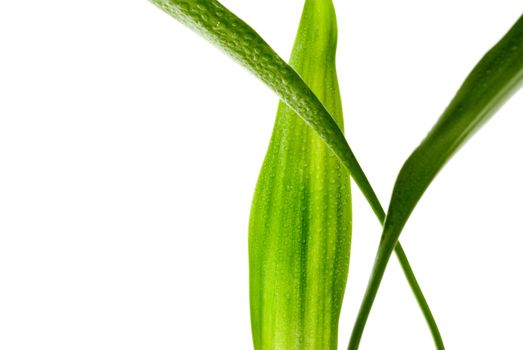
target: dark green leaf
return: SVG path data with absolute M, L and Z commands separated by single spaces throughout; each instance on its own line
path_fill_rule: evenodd
M 419 200 L 436 175 L 451 157 L 468 138 L 486 122 L 521 85 L 523 81 L 523 16 L 509 31 L 480 61 L 467 78 L 446 110 L 420 146 L 409 157 L 400 171 L 395 184 L 372 274 L 352 335 L 349 349 L 357 349 L 369 314 L 389 259 L 405 224 Z
M 253 29 L 218 2 L 214 0 L 149 0 L 175 18 L 203 36 L 209 41 L 222 49 L 261 80 L 269 87 L 295 112 L 311 127 L 317 132 L 319 136 L 350 171 L 352 176 L 375 211 L 379 211 L 381 206 L 374 192 L 339 127 L 320 101 L 298 74 L 287 64 L 274 51 Z

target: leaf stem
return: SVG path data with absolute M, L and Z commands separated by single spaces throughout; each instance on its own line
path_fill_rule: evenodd
M 434 317 L 426 300 L 420 286 L 417 281 L 406 255 L 399 241 L 395 247 L 395 252 L 413 293 L 428 325 L 434 341 L 437 350 L 441 350 L 445 349 L 442 337 Z
M 436 322 L 427 301 L 415 276 L 412 268 L 404 250 L 399 240 L 395 246 L 394 251 L 411 289 L 427 323 L 437 350 L 443 350 L 445 349 L 442 337 Z M 358 349 L 361 338 L 370 310 L 360 310 L 357 319 L 353 329 L 348 350 L 354 350 Z M 386 215 L 369 182 L 368 187 L 371 191 L 371 200 L 366 196 L 369 203 L 375 214 L 382 226 L 385 224 Z M 365 296 L 371 295 L 372 290 L 367 289 Z M 376 290 L 372 299 L 374 300 L 379 284 L 375 288 Z M 389 260 L 387 259 L 385 266 Z M 375 266 L 378 264 L 376 260 Z M 365 317 L 362 316 L 366 313 Z

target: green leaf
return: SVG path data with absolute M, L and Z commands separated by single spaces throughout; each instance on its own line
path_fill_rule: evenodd
M 385 217 L 385 213 L 366 177 L 336 123 L 315 95 L 295 71 L 283 61 L 255 31 L 215 0 L 149 0 L 175 18 L 206 38 L 210 42 L 219 47 L 249 70 L 269 87 L 295 112 L 312 128 L 334 153 L 345 167 L 350 170 L 352 177 L 361 189 L 379 220 L 383 224 Z M 417 282 L 403 250 L 398 243 L 396 251 L 399 261 L 421 309 L 428 323 L 435 341 L 439 349 L 443 348 L 441 338 L 432 314 Z
M 250 71 L 269 87 L 295 112 L 311 127 L 317 132 L 319 136 L 350 171 L 352 176 L 375 211 L 379 211 L 381 207 L 377 197 L 355 157 L 342 132 L 321 102 L 297 73 L 277 55 L 274 51 L 253 29 L 218 2 L 214 0 L 149 0 L 154 4 L 222 49 L 229 55 Z
M 370 311 L 388 262 L 402 230 L 417 203 L 436 175 L 457 150 L 467 141 L 469 137 L 483 125 L 521 85 L 523 81 L 523 16 L 516 23 L 504 37 L 486 54 L 471 72 L 439 120 L 421 144 L 411 155 L 404 164 L 396 180 L 372 274 L 352 334 L 349 349 L 357 349 Z
M 254 346 L 255 350 L 289 349 L 330 350 L 338 348 L 338 324 L 348 273 L 351 233 L 351 205 L 350 174 L 313 130 L 306 125 L 286 104 L 280 103 L 270 144 L 258 181 L 252 206 L 249 230 L 250 294 L 251 304 L 251 321 Z M 306 0 L 305 5 L 290 61 L 290 65 L 296 70 L 335 119 L 339 126 L 343 127 L 342 109 L 335 65 L 337 30 L 334 8 L 331 0 Z

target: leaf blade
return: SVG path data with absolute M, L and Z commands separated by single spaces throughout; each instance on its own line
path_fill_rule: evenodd
M 304 120 L 306 124 L 313 128 L 344 165 L 351 171 L 351 175 L 362 191 L 372 208 L 377 213 L 383 210 L 375 193 L 339 127 L 320 101 L 303 80 L 253 29 L 217 1 L 213 0 L 148 0 L 179 21 L 192 29 L 225 52 L 257 77 L 276 93 L 291 109 Z
M 270 145 L 260 174 L 253 201 L 249 229 L 249 247 L 251 318 L 254 348 L 258 350 L 267 349 L 336 349 L 338 342 L 338 324 L 348 272 L 352 221 L 351 212 L 350 174 L 312 129 L 307 126 L 286 104 L 280 102 Z M 334 8 L 331 0 L 306 0 L 290 61 L 291 65 L 319 98 L 341 128 L 343 127 L 343 117 L 335 63 L 337 29 Z
M 457 151 L 503 104 L 511 96 L 523 85 L 523 15 L 508 32 L 480 61 L 471 72 L 443 114 L 427 136 L 406 161 L 400 171 L 395 184 L 373 270 L 352 334 L 349 349 L 357 349 L 374 300 L 391 254 L 410 215 L 423 194 L 437 174 Z

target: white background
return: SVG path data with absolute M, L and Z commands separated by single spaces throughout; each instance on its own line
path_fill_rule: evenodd
M 0 1 L 0 349 L 251 349 L 248 303 L 247 228 L 250 203 L 257 176 L 270 136 L 278 99 L 268 89 L 216 49 L 144 0 L 46 1 Z M 523 93 L 517 94 L 449 164 L 423 198 L 401 239 L 433 310 L 449 349 L 522 349 L 523 307 L 521 201 L 523 197 L 521 154 L 523 146 Z M 403 161 L 429 130 L 473 65 L 514 23 L 523 10 L 521 0 L 347 1 L 337 1 L 340 36 L 338 62 L 348 139 L 384 204 L 388 203 L 393 181 Z M 361 349 L 432 349 L 432 340 L 396 261 L 391 262 L 365 332 Z M 340 327 L 340 349 L 344 349 L 367 281 L 381 229 L 359 192 L 355 189 L 353 249 L 348 287 Z M 223 0 L 224 4 L 251 24 L 284 58 L 289 56 L 302 5 L 298 0 Z

